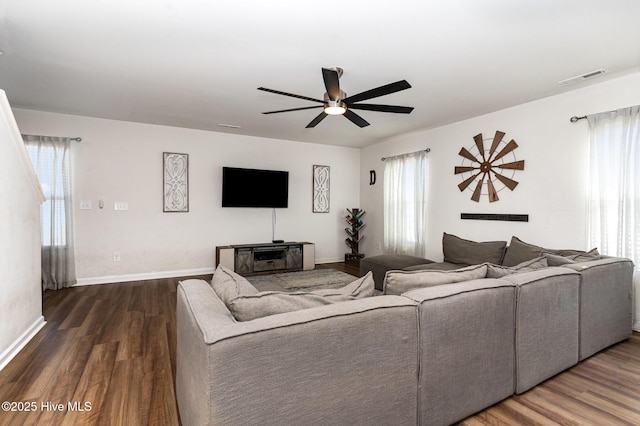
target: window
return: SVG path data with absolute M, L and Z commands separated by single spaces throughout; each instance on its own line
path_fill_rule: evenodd
M 426 201 L 426 176 L 427 172 L 426 151 L 422 151 L 415 153 L 388 158 L 385 162 L 384 177 L 384 238 L 385 252 L 392 254 L 405 254 L 419 256 L 424 256 L 425 251 L 424 240 L 426 229 L 425 205 Z
M 55 167 L 55 155 L 53 147 L 39 147 L 35 145 L 26 145 L 27 151 L 34 167 L 38 172 L 39 179 L 46 199 L 41 208 L 42 246 L 49 246 L 53 245 L 62 246 L 66 245 L 66 234 L 65 230 L 66 224 L 64 220 L 66 213 L 64 199 L 64 193 L 57 189 L 62 187 L 62 173 L 54 173 Z
M 640 261 L 640 106 L 588 116 L 590 132 L 590 140 L 589 229 L 589 246 L 598 247 L 603 254 L 630 258 L 638 265 Z

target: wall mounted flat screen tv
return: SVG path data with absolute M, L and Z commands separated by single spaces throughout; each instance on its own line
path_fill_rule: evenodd
M 288 171 L 263 170 L 227 167 L 223 167 L 222 186 L 222 207 L 253 207 L 284 208 L 288 207 Z

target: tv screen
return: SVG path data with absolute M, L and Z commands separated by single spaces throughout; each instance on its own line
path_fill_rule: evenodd
M 288 171 L 282 171 L 250 169 L 227 167 L 223 167 L 222 186 L 222 207 L 255 207 L 284 208 L 288 207 Z

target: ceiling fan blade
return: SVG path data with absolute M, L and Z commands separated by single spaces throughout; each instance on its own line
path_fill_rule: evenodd
M 512 139 L 496 156 L 491 162 L 493 162 L 503 157 L 514 150 L 518 147 L 517 143 Z
M 492 167 L 497 167 L 502 169 L 523 170 L 524 170 L 524 166 L 525 160 L 518 160 L 518 161 L 507 163 L 502 164 L 494 166 Z
M 339 76 L 338 71 L 334 69 L 322 68 L 322 72 L 323 76 L 324 84 L 330 99 L 334 101 L 340 99 L 340 93 Z
M 355 124 L 362 128 L 370 125 L 370 123 L 369 123 L 357 114 L 347 109 L 345 113 L 344 114 L 345 117 Z
M 483 140 L 482 133 L 479 133 L 479 134 L 473 137 L 473 138 L 478 149 L 483 159 L 483 161 L 486 161 L 484 150 L 484 145 Z
M 478 159 L 471 154 L 467 149 L 463 147 L 460 151 L 459 154 L 459 155 L 464 157 L 469 160 L 473 162 L 479 163 Z
M 261 114 L 273 114 L 278 113 L 295 111 L 311 109 L 322 108 L 323 106 L 324 105 L 319 105 L 317 106 L 313 106 L 296 108 L 281 110 L 264 112 Z
M 411 88 L 411 86 L 406 80 L 402 80 L 397 82 L 389 84 L 365 91 L 349 97 L 342 100 L 348 104 L 378 97 L 393 93 L 407 89 Z
M 306 127 L 307 128 L 312 128 L 314 127 L 324 119 L 328 114 L 326 114 L 323 110 L 319 115 L 314 118 Z
M 482 186 L 484 182 L 485 176 L 486 178 L 486 174 L 485 172 L 480 180 L 479 180 L 477 185 L 472 195 L 471 199 L 476 202 L 479 202 L 481 194 Z
M 454 174 L 458 174 L 468 172 L 479 169 L 475 167 L 457 166 L 456 166 L 454 170 Z
M 509 178 L 506 177 L 494 171 L 494 173 L 497 179 L 501 182 L 507 187 L 511 190 L 513 191 L 518 184 L 518 182 Z
M 368 104 L 350 104 L 347 106 L 351 109 L 367 110 L 383 112 L 396 113 L 408 114 L 412 112 L 414 108 L 412 107 L 400 106 L 390 105 Z
M 469 177 L 459 184 L 458 185 L 459 188 L 461 192 L 465 190 L 474 180 L 480 173 L 481 172 Z
M 490 150 L 489 154 L 489 158 L 491 158 L 498 146 L 505 134 L 504 132 L 500 131 L 496 131 L 494 137 Z
M 272 93 L 291 97 L 322 103 L 324 104 L 324 101 L 300 95 L 293 94 L 285 92 L 275 90 L 262 87 L 259 87 L 258 90 L 264 91 Z
M 494 202 L 499 200 L 499 198 L 492 181 L 489 175 L 489 178 L 487 182 L 488 186 L 488 192 L 489 202 Z

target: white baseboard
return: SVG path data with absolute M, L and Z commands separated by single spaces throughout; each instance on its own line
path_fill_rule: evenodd
M 345 258 L 341 258 L 339 257 L 337 258 L 320 259 L 316 259 L 315 262 L 317 264 L 334 263 L 339 262 L 343 262 Z
M 77 283 L 73 286 L 79 286 L 105 284 L 147 280 L 180 277 L 185 277 L 201 275 L 213 274 L 215 268 L 211 267 L 212 268 L 204 268 L 183 270 L 165 271 L 161 271 L 145 273 L 118 275 L 105 276 L 82 278 L 77 279 Z
M 0 356 L 0 371 L 8 364 L 45 325 L 46 323 L 42 314 L 38 319 L 13 342 Z
M 156 279 L 193 276 L 202 275 L 213 274 L 215 267 L 205 268 L 183 270 L 165 271 L 131 274 L 78 278 L 77 283 L 73 286 L 80 286 L 115 283 L 147 280 Z M 345 258 L 328 258 L 326 259 L 316 259 L 314 263 L 319 264 L 329 263 L 343 262 Z

